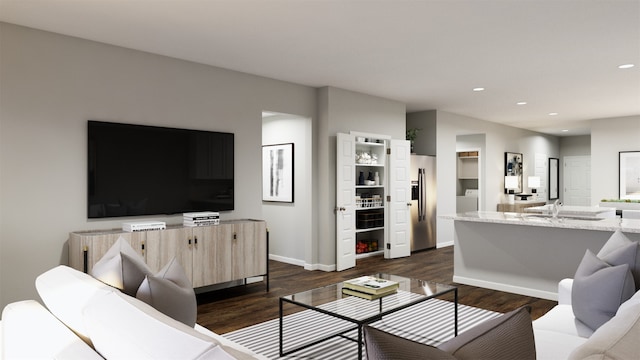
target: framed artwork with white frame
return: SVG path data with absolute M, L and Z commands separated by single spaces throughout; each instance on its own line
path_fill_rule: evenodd
M 619 199 L 640 200 L 640 151 L 621 151 L 619 154 Z
M 263 201 L 294 203 L 294 143 L 287 143 L 282 144 L 266 145 L 262 146 L 262 193 Z

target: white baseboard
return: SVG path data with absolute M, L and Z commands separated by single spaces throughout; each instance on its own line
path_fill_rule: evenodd
M 304 268 L 306 269 L 304 270 L 311 270 L 311 271 L 315 270 L 319 270 L 323 271 L 328 272 L 336 271 L 336 265 L 313 264 L 312 264 L 305 264 Z
M 442 248 L 450 246 L 454 246 L 454 241 L 449 241 L 451 242 L 446 242 L 438 243 L 436 244 L 436 248 Z
M 466 277 L 464 277 L 453 275 L 453 282 L 456 283 L 468 285 L 517 294 L 534 297 L 556 301 L 558 300 L 558 295 L 556 292 L 552 292 L 529 288 L 522 287 L 500 283 L 493 282 Z
M 285 257 L 277 255 L 269 254 L 269 259 L 293 265 L 300 266 L 307 270 L 313 271 L 314 270 L 319 270 L 328 272 L 335 271 L 336 267 L 335 265 L 313 264 L 308 264 L 303 260 Z
M 279 255 L 269 254 L 269 259 L 293 265 L 300 266 L 306 266 L 304 260 L 297 259 L 280 256 Z

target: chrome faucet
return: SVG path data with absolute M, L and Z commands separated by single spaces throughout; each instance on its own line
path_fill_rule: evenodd
M 553 203 L 551 208 L 552 216 L 553 219 L 557 219 L 561 204 L 560 206 L 559 200 L 555 200 L 555 202 Z

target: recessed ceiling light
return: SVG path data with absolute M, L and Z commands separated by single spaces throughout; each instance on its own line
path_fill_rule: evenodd
M 619 69 L 627 69 L 632 68 L 636 65 L 632 64 L 623 64 L 618 66 Z
M 556 112 L 552 112 L 547 115 L 551 116 L 555 116 L 559 114 Z
M 520 102 L 515 103 L 518 105 L 525 105 L 528 103 L 524 101 L 520 101 Z
M 570 130 L 566 129 L 564 129 L 560 131 L 564 132 L 568 132 Z
M 475 87 L 477 88 L 473 88 L 473 91 L 478 92 L 483 91 L 486 89 L 482 87 Z

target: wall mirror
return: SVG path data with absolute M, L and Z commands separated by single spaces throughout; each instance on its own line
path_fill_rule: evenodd
M 619 152 L 619 199 L 636 200 L 640 200 L 640 151 L 625 151 L 623 152 Z
M 549 175 L 549 189 L 548 196 L 549 200 L 555 200 L 559 198 L 559 158 L 549 158 L 549 163 L 548 165 L 549 169 L 548 173 Z
M 505 193 L 511 193 L 510 190 L 511 190 L 516 194 L 522 193 L 523 189 L 522 170 L 523 172 L 523 157 L 522 153 L 505 152 L 505 179 L 509 176 L 515 176 L 517 179 L 517 184 L 507 188 L 507 184 L 505 182 Z

